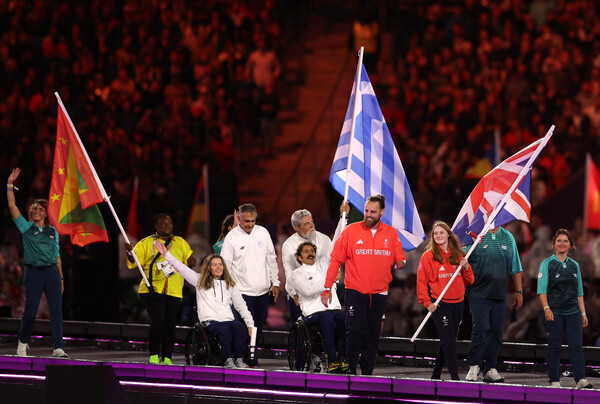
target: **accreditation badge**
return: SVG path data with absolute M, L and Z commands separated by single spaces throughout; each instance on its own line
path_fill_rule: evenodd
M 174 274 L 175 273 L 175 269 L 173 267 L 168 261 L 157 262 L 157 268 L 161 271 L 162 271 L 166 278 L 167 278 Z

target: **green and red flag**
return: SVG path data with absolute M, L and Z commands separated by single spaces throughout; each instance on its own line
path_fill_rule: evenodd
M 209 193 L 208 170 L 208 165 L 204 163 L 202 175 L 198 182 L 190 216 L 188 223 L 187 235 L 188 237 L 193 233 L 197 233 L 202 237 L 208 240 L 210 236 L 209 231 L 210 227 L 209 218 Z
M 587 167 L 587 179 L 586 184 L 587 188 L 586 203 L 587 207 L 585 212 L 587 217 L 586 223 L 587 229 L 598 230 L 600 229 L 600 174 L 594 162 L 588 154 L 586 159 Z
M 50 189 L 48 213 L 50 221 L 60 234 L 70 235 L 72 243 L 79 246 L 101 241 L 108 242 L 108 237 L 102 216 L 96 204 L 104 200 L 104 190 L 98 179 L 85 150 L 61 102 L 59 102 L 57 125 L 57 134 L 51 184 Z

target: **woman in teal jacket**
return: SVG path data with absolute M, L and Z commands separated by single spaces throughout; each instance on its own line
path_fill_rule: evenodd
M 9 177 L 7 183 L 7 198 L 9 210 L 14 223 L 22 234 L 25 266 L 23 279 L 25 290 L 25 305 L 18 337 L 17 356 L 26 356 L 42 292 L 46 295 L 50 311 L 50 322 L 54 344 L 53 356 L 65 358 L 62 323 L 62 293 L 64 289 L 61 260 L 59 253 L 59 236 L 54 227 L 50 225 L 47 210 L 49 200 L 37 199 L 28 208 L 28 221 L 24 218 L 16 205 L 14 192 L 17 188 L 13 185 L 20 173 L 20 168 L 15 168 Z
M 563 333 L 565 334 L 569 348 L 573 375 L 577 388 L 592 388 L 591 383 L 585 379 L 585 366 L 582 343 L 583 337 L 582 328 L 588 326 L 588 320 L 585 312 L 581 274 L 579 264 L 567 255 L 569 250 L 575 246 L 569 230 L 560 229 L 555 232 L 552 242 L 554 254 L 541 263 L 538 275 L 538 286 L 537 290 L 544 312 L 544 325 L 548 341 L 547 362 L 549 381 L 552 386 L 560 387 L 560 356 Z

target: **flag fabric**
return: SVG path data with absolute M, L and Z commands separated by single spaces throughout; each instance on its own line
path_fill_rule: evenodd
M 356 86 L 357 77 L 355 77 L 351 96 L 331 170 L 329 179 L 334 189 L 345 196 L 346 178 L 348 178 L 348 200 L 358 211 L 363 211 L 366 200 L 371 195 L 382 194 L 386 200 L 386 206 L 382 221 L 394 227 L 398 231 L 403 247 L 407 251 L 414 249 L 424 240 L 425 235 L 405 173 L 374 91 L 364 66 L 360 62 L 360 86 Z M 349 159 L 352 163 L 347 176 Z M 353 124 L 355 128 L 353 138 L 351 134 Z
M 207 240 L 209 239 L 209 216 L 208 171 L 208 164 L 203 164 L 203 173 L 197 185 L 193 204 L 188 225 L 187 234 L 188 236 L 193 233 L 197 233 L 202 237 Z
M 587 229 L 600 230 L 600 174 L 595 164 L 591 158 L 588 158 L 588 171 L 587 192 Z
M 139 185 L 139 178 L 135 175 L 133 182 L 131 197 L 127 220 L 127 232 L 133 239 L 140 240 L 140 234 L 138 218 L 138 207 Z
M 485 153 L 483 157 L 476 161 L 472 166 L 468 168 L 464 178 L 474 178 L 481 179 L 496 166 L 500 163 L 500 135 L 498 130 L 494 130 L 494 140 L 489 147 Z
M 89 163 L 85 151 L 71 125 L 68 117 L 59 102 L 57 125 L 57 134 L 48 209 L 49 219 L 59 234 L 67 234 L 71 236 L 71 242 L 76 245 L 81 246 L 100 241 L 108 242 L 108 237 L 103 219 L 96 204 L 104 200 L 102 189 L 96 181 L 95 173 Z
M 526 147 L 501 163 L 481 179 L 467 199 L 459 213 L 452 227 L 454 233 L 465 246 L 473 243 L 473 239 L 479 235 L 494 211 L 502 201 L 506 194 L 513 188 L 512 192 L 504 205 L 500 209 L 493 221 L 490 228 L 494 228 L 505 224 L 513 220 L 518 220 L 529 222 L 531 213 L 530 194 L 531 166 L 551 136 L 554 127 L 553 126 L 546 136 Z M 512 188 L 516 180 L 520 181 L 517 187 Z M 524 176 L 519 180 L 519 175 L 526 169 Z

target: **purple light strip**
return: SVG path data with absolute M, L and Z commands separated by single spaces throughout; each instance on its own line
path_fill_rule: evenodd
M 280 390 L 235 388 L 208 386 L 186 385 L 178 385 L 166 383 L 152 383 L 144 382 L 120 381 L 120 385 L 125 385 L 151 387 L 157 387 L 181 389 L 190 389 L 198 391 L 255 393 L 266 394 L 282 394 Z M 355 396 L 344 394 L 314 393 L 310 393 L 289 391 L 285 391 L 285 396 L 307 397 L 314 398 L 325 397 L 337 399 L 348 399 Z M 428 400 L 406 399 L 393 399 L 393 401 L 426 404 L 472 404 L 472 402 L 463 401 L 444 401 Z
M 39 380 L 42 381 L 46 379 L 46 377 L 44 376 L 27 375 L 7 374 L 0 374 L 0 378 L 19 379 Z
M 504 363 L 511 364 L 518 364 L 533 365 L 536 363 L 532 362 L 527 362 L 511 361 L 504 361 Z
M 207 386 L 201 386 L 185 384 L 155 383 L 129 381 L 120 381 L 120 385 L 126 385 L 150 387 L 161 387 L 175 389 L 190 389 L 200 391 L 208 391 L 221 392 L 225 391 L 234 392 L 238 392 L 270 394 L 280 394 L 281 390 L 260 389 L 238 388 Z M 307 397 L 316 398 L 324 396 L 324 393 L 312 393 L 300 392 L 286 391 L 285 394 L 300 397 Z M 334 395 L 339 398 L 349 398 L 349 395 Z M 329 394 L 326 396 L 334 396 Z
M 457 401 L 445 401 L 427 400 L 407 399 L 397 399 L 397 401 L 414 403 L 431 404 L 473 404 L 473 402 L 469 402 L 467 401 L 463 402 Z

